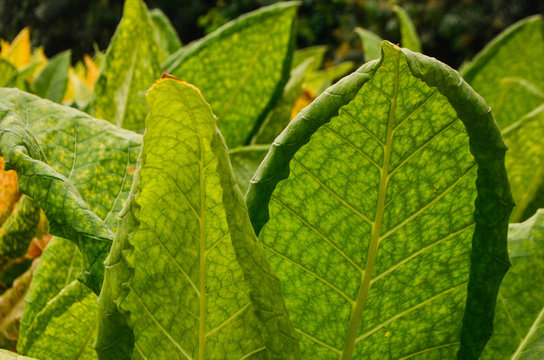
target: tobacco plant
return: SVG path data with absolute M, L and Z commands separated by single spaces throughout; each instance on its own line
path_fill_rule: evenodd
M 544 54 L 543 24 L 540 16 L 527 19 L 506 30 L 459 73 L 435 59 L 421 54 L 420 42 L 407 14 L 396 7 L 406 50 L 359 28 L 368 62 L 331 86 L 332 81 L 352 70 L 352 62 L 320 70 L 326 48 L 318 47 L 294 51 L 293 34 L 298 3 L 279 3 L 240 17 L 199 41 L 183 46 L 164 13 L 149 10 L 141 0 L 126 0 L 122 20 L 106 52 L 71 68 L 69 51 L 24 72 L 6 60 L 0 92 L 0 154 L 6 164 L 0 178 L 6 185 L 2 194 L 0 256 L 26 256 L 21 275 L 1 297 L 2 329 L 15 328 L 5 346 L 19 354 L 1 349 L 1 358 L 72 359 L 527 359 L 542 357 L 542 214 L 541 210 L 543 148 L 541 144 L 544 74 L 538 62 Z M 49 236 L 53 236 L 40 257 L 29 268 L 28 242 Z M 531 42 L 522 55 L 511 50 Z M 1 281 L 13 266 L 0 270 Z M 17 318 L 24 307 L 17 335 Z

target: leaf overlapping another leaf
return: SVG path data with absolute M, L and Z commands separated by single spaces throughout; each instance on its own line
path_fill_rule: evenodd
M 17 170 L 20 190 L 31 197 L 44 211 L 50 223 L 50 232 L 76 242 L 84 256 L 84 265 L 83 281 L 98 294 L 102 282 L 103 262 L 109 250 L 113 236 L 101 219 L 114 230 L 117 222 L 116 217 L 128 193 L 132 179 L 131 168 L 140 149 L 141 138 L 136 134 L 116 128 L 104 121 L 94 119 L 76 110 L 58 105 L 14 89 L 0 89 L 0 104 L 2 115 L 1 131 L 2 135 L 0 152 L 11 167 Z
M 148 358 L 176 357 L 182 359 L 285 359 L 296 358 L 297 342 L 281 299 L 279 281 L 273 274 L 263 252 L 258 247 L 241 194 L 235 184 L 225 144 L 215 125 L 215 117 L 197 89 L 186 83 L 167 78 L 156 83 L 148 93 L 151 111 L 146 120 L 146 131 L 136 179 L 121 218 L 113 247 L 106 263 L 107 270 L 103 290 L 99 297 L 100 317 L 96 348 L 101 359 Z
M 482 353 L 481 360 L 492 359 L 540 359 L 544 354 L 543 328 L 544 324 L 544 300 L 542 296 L 544 292 L 544 222 L 544 210 L 541 209 L 533 216 L 522 224 L 511 224 L 509 228 L 509 253 L 512 263 L 512 267 L 505 277 L 500 287 L 494 324 L 494 334 Z
M 381 59 L 367 64 L 329 89 L 297 117 L 276 140 L 252 181 L 246 198 L 254 226 L 282 283 L 287 309 L 300 336 L 303 358 L 320 359 L 449 358 L 476 359 L 489 337 L 495 299 L 501 279 L 508 267 L 506 248 L 507 222 L 512 203 L 504 166 L 505 147 L 488 107 L 453 70 L 435 60 L 383 42 Z
M 247 144 L 280 94 L 288 80 L 292 58 L 294 33 L 294 21 L 298 3 L 284 2 L 263 8 L 243 16 L 227 24 L 208 36 L 184 47 L 169 57 L 163 66 L 164 70 L 179 78 L 196 85 L 210 104 L 218 119 L 218 125 L 224 136 L 229 147 L 235 147 Z
M 147 108 L 145 100 L 145 92 L 160 75 L 160 66 L 159 47 L 153 31 L 151 19 L 146 6 L 141 0 L 126 0 L 124 7 L 123 16 L 106 52 L 105 59 L 95 86 L 95 97 L 92 108 L 96 117 L 105 119 L 123 128 L 143 133 L 144 125 L 144 120 L 147 113 Z
M 461 72 L 469 84 L 484 97 L 491 107 L 494 115 L 503 132 L 506 143 L 511 150 L 507 153 L 506 162 L 509 178 L 517 205 L 512 214 L 511 221 L 518 222 L 527 219 L 539 208 L 544 207 L 544 187 L 542 181 L 542 175 L 544 160 L 544 147 L 539 139 L 540 130 L 544 125 L 544 118 L 542 114 L 542 104 L 544 104 L 544 69 L 541 65 L 541 60 L 544 56 L 544 23 L 541 16 L 535 16 L 522 20 L 508 28 L 496 38 L 470 63 L 462 68 Z

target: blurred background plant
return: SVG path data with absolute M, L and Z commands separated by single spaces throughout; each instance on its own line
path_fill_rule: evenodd
M 424 52 L 457 68 L 464 59 L 470 58 L 503 29 L 518 20 L 532 14 L 544 13 L 544 2 L 531 0 L 489 0 L 485 1 L 467 0 L 430 0 L 420 1 L 398 0 L 302 0 L 298 20 L 297 47 L 304 47 L 321 44 L 329 45 L 328 59 L 363 61 L 360 42 L 353 29 L 358 26 L 366 28 L 393 42 L 399 42 L 399 25 L 391 7 L 396 4 L 404 8 L 413 20 L 422 42 Z M 43 45 L 48 57 L 71 48 L 73 62 L 82 59 L 84 54 L 92 54 L 95 42 L 102 51 L 106 48 L 121 16 L 123 0 L 0 0 L 0 38 L 12 40 L 24 26 L 30 26 L 33 46 Z M 229 20 L 249 11 L 274 3 L 279 0 L 147 0 L 149 8 L 159 7 L 170 18 L 183 43 L 188 43 L 214 30 Z

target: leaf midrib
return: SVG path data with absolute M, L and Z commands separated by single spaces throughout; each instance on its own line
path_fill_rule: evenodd
M 400 52 L 396 51 L 397 55 L 395 73 L 395 86 L 390 108 L 386 142 L 383 165 L 380 176 L 379 190 L 374 223 L 372 225 L 370 244 L 364 272 L 362 277 L 356 304 L 353 308 L 349 324 L 344 347 L 340 358 L 343 360 L 351 360 L 355 345 L 355 342 L 362 316 L 368 296 L 372 274 L 377 256 L 382 222 L 385 208 L 386 192 L 389 178 L 388 175 L 391 156 L 395 113 L 399 88 L 399 76 Z

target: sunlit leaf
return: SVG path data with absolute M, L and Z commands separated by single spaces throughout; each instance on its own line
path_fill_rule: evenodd
M 513 205 L 504 167 L 505 146 L 487 105 L 452 69 L 434 59 L 382 42 L 382 59 L 367 64 L 326 91 L 298 116 L 275 141 L 251 182 L 246 199 L 254 226 L 274 268 L 280 278 L 287 309 L 300 338 L 303 359 L 394 359 L 418 357 L 444 359 L 477 359 L 491 333 L 494 305 L 501 279 L 508 267 L 506 240 L 508 217 Z

